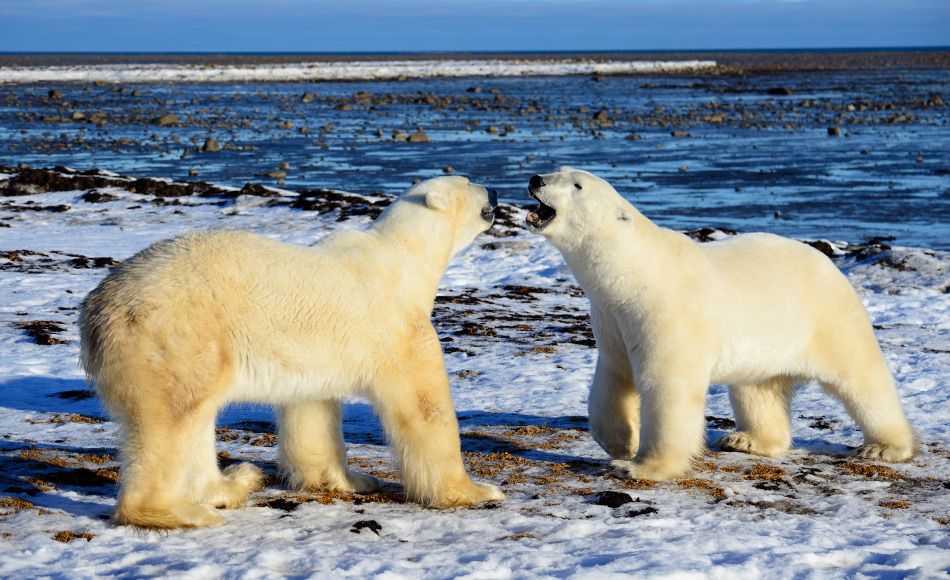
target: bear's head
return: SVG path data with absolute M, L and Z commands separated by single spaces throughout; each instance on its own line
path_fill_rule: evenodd
M 568 167 L 562 167 L 553 173 L 532 176 L 529 182 L 528 192 L 540 205 L 527 216 L 526 222 L 530 231 L 541 234 L 557 245 L 568 245 L 590 232 L 610 226 L 613 221 L 630 219 L 631 208 L 608 182 L 588 172 Z
M 470 244 L 478 234 L 488 230 L 494 221 L 494 210 L 497 205 L 497 193 L 493 190 L 488 190 L 484 186 L 470 182 L 468 178 L 461 176 L 444 176 L 425 180 L 415 185 L 403 195 L 403 200 L 414 201 L 420 205 L 424 205 L 427 210 L 436 213 L 451 225 L 455 240 L 453 254 Z

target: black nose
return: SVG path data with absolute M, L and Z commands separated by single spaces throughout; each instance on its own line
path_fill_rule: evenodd
M 539 175 L 535 175 L 530 178 L 529 184 L 529 188 L 533 190 L 539 189 L 545 185 L 543 178 Z
M 489 202 L 492 208 L 497 207 L 498 203 L 498 192 L 494 189 L 489 189 L 488 194 Z

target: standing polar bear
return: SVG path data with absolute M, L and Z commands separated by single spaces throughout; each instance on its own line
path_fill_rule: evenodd
M 751 234 L 700 245 L 679 233 L 656 226 L 617 193 L 607 182 L 585 171 L 563 168 L 552 174 L 532 176 L 528 191 L 541 205 L 526 218 L 529 228 L 557 246 L 591 303 L 591 319 L 599 354 L 588 403 L 592 436 L 614 458 L 613 471 L 626 477 L 663 480 L 683 475 L 704 443 L 704 403 L 709 383 L 727 383 L 738 429 L 719 440 L 720 448 L 767 456 L 782 456 L 790 447 L 790 403 L 796 383 L 816 378 L 830 394 L 841 400 L 864 433 L 865 443 L 857 450 L 860 457 L 890 461 L 907 461 L 915 451 L 914 434 L 902 410 L 895 385 L 864 308 L 846 278 L 823 254 L 801 243 L 768 234 Z
M 505 498 L 496 487 L 471 481 L 463 468 L 457 424 L 439 340 L 430 320 L 437 286 L 451 257 L 492 225 L 495 195 L 462 177 L 442 177 L 420 183 L 398 198 L 367 231 L 335 233 L 306 249 L 246 233 L 226 232 L 192 234 L 157 243 L 118 266 L 84 301 L 80 320 L 82 364 L 109 411 L 124 428 L 121 483 L 115 518 L 118 523 L 157 528 L 202 527 L 224 522 L 214 507 L 239 507 L 263 479 L 259 470 L 247 462 L 219 471 L 215 449 L 215 416 L 225 404 L 242 400 L 278 406 L 280 460 L 292 483 L 310 490 L 368 492 L 378 488 L 374 477 L 348 471 L 342 434 L 340 398 L 363 394 L 372 401 L 391 442 L 408 498 L 431 507 L 466 506 Z

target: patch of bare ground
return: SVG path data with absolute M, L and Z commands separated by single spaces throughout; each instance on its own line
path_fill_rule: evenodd
M 893 481 L 905 479 L 908 475 L 887 466 L 869 463 L 864 463 L 849 459 L 845 460 L 833 462 L 832 464 L 848 474 L 860 476 L 867 479 L 872 479 Z
M 65 543 L 68 543 L 78 539 L 85 539 L 87 542 L 92 540 L 96 536 L 89 532 L 76 533 L 76 532 L 65 530 L 57 533 L 52 536 L 54 540 Z
M 39 419 L 30 418 L 25 421 L 30 424 L 39 424 L 46 423 L 57 424 L 72 423 L 95 424 L 100 424 L 106 422 L 102 419 L 75 413 L 70 414 L 54 414 L 50 417 Z

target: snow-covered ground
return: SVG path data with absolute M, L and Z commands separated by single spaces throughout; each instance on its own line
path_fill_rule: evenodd
M 362 228 L 371 218 L 342 204 L 322 214 L 288 207 L 293 197 L 159 197 L 106 186 L 83 198 L 84 190 L 0 197 L 0 577 L 174 576 L 191 578 L 312 576 L 459 577 L 481 578 L 645 575 L 667 577 L 755 578 L 944 576 L 950 566 L 950 356 L 950 254 L 923 249 L 897 248 L 872 256 L 849 253 L 836 258 L 862 294 L 898 382 L 902 400 L 921 440 L 921 455 L 909 464 L 888 465 L 854 461 L 847 454 L 862 438 L 842 408 L 814 386 L 803 387 L 793 406 L 795 450 L 786 458 L 775 460 L 711 451 L 697 461 L 690 479 L 660 484 L 625 481 L 606 476 L 607 457 L 587 434 L 586 397 L 595 355 L 586 317 L 586 303 L 554 248 L 516 226 L 525 213 L 517 209 L 454 261 L 445 277 L 434 314 L 446 354 L 467 465 L 474 477 L 501 485 L 509 500 L 485 509 L 433 511 L 402 502 L 398 479 L 378 423 L 364 400 L 347 404 L 344 427 L 352 467 L 381 476 L 388 484 L 383 492 L 366 498 L 301 493 L 284 487 L 276 477 L 242 509 L 227 512 L 228 525 L 213 529 L 158 534 L 111 526 L 107 520 L 114 504 L 116 430 L 86 386 L 77 363 L 76 311 L 82 298 L 106 273 L 110 259 L 123 260 L 155 240 L 198 229 L 243 229 L 292 243 L 308 244 L 339 228 Z M 222 414 L 218 438 L 222 463 L 250 459 L 275 476 L 276 446 L 269 409 L 237 406 Z M 715 386 L 708 399 L 708 436 L 712 441 L 729 428 L 731 415 L 724 387 Z M 605 490 L 627 494 L 630 501 L 611 508 Z
M 644 61 L 630 60 L 572 60 L 521 59 L 517 60 L 473 59 L 469 60 L 386 60 L 309 62 L 289 64 L 194 65 L 180 64 L 119 64 L 101 65 L 0 67 L 0 82 L 36 82 L 59 81 L 108 82 L 213 82 L 358 80 L 409 78 L 461 77 L 558 76 L 564 75 L 665 73 L 708 70 L 716 67 L 716 62 L 711 60 Z

